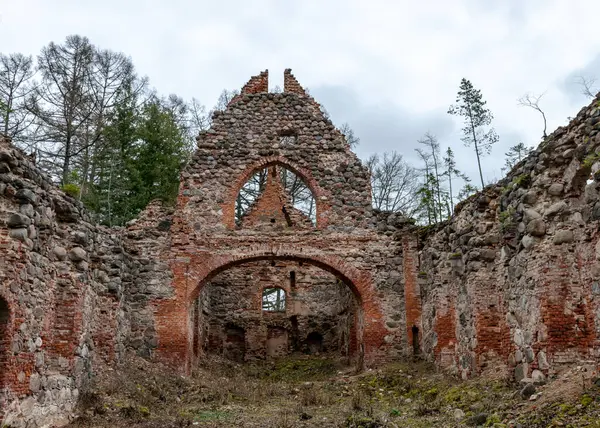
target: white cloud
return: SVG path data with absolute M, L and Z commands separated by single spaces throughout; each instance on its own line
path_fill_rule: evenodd
M 35 54 L 50 41 L 61 42 L 69 33 L 87 35 L 93 43 L 130 54 L 140 73 L 147 75 L 160 93 L 174 92 L 186 98 L 194 97 L 211 106 L 223 88 L 240 88 L 250 76 L 269 67 L 273 84 L 281 84 L 283 68 L 291 67 L 301 83 L 327 99 L 322 100 L 337 122 L 349 121 L 364 143 L 360 155 L 394 148 L 412 158 L 416 137 L 429 130 L 438 133 L 443 144 L 454 144 L 461 167 L 476 179 L 474 155 L 459 142 L 459 122 L 451 122 L 445 112 L 454 101 L 461 77 L 469 78 L 483 94 L 495 116 L 494 124 L 502 140 L 483 164 L 489 178 L 499 176 L 504 151 L 520 139 L 531 146 L 540 140 L 542 124 L 535 112 L 517 106 L 517 98 L 527 92 L 546 93 L 541 102 L 549 118 L 548 133 L 578 111 L 583 101 L 564 82 L 578 70 L 600 73 L 600 61 L 592 62 L 600 53 L 597 18 L 600 14 L 600 3 L 594 0 L 508 0 L 501 2 L 484 2 L 477 0 L 434 1 L 356 0 L 306 0 L 301 2 L 228 0 L 217 2 L 110 0 L 95 2 L 78 0 L 20 1 L 0 0 L 0 50 Z

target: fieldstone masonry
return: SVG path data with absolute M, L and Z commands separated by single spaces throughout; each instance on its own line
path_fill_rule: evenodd
M 372 210 L 369 172 L 347 146 L 345 139 L 287 69 L 282 93 L 268 93 L 268 72 L 252 77 L 224 111 L 214 114 L 212 128 L 198 136 L 198 148 L 182 174 L 179 196 L 173 208 L 155 201 L 123 229 L 97 226 L 79 202 L 58 190 L 30 159 L 3 137 L 0 143 L 0 419 L 17 427 L 65 423 L 96 371 L 123 362 L 133 353 L 188 372 L 205 353 L 216 352 L 240 361 L 258 358 L 274 358 L 292 352 L 339 352 L 360 366 L 416 353 L 464 376 L 500 370 L 517 379 L 542 376 L 584 359 L 597 361 L 600 329 L 600 247 L 598 229 L 600 214 L 600 97 L 567 125 L 558 129 L 504 179 L 460 204 L 451 220 L 431 228 L 419 228 L 400 215 Z M 242 186 L 257 170 L 285 168 L 302 178 L 315 196 L 316 223 L 294 210 L 283 188 L 272 178 L 243 221 L 235 225 L 235 200 Z M 286 290 L 286 313 L 266 313 L 260 309 L 262 289 L 277 286 Z
M 542 142 L 533 153 L 514 167 L 507 177 L 460 204 L 452 218 L 421 236 L 421 247 L 423 347 L 425 354 L 464 376 L 487 370 L 502 370 L 519 380 L 525 377 L 543 377 L 567 365 L 583 360 L 598 362 L 600 323 L 600 248 L 598 227 L 600 218 L 600 93 L 590 106 L 583 108 L 567 126 L 559 128 Z

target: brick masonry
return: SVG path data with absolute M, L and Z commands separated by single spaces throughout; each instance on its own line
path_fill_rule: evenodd
M 286 261 L 276 263 L 262 261 L 241 265 L 221 272 L 204 286 L 199 297 L 198 307 L 201 312 L 202 322 L 196 321 L 193 326 L 199 339 L 194 342 L 196 356 L 206 353 L 227 354 L 227 344 L 232 328 L 239 338 L 240 351 L 233 354 L 236 360 L 244 361 L 269 358 L 269 332 L 273 329 L 283 333 L 277 336 L 282 338 L 279 355 L 311 353 L 310 337 L 321 337 L 319 352 L 334 356 L 350 357 L 357 355 L 356 340 L 350 337 L 356 334 L 355 324 L 358 314 L 358 302 L 349 287 L 330 273 L 314 266 Z M 285 310 L 278 312 L 263 311 L 262 304 L 263 289 L 281 288 L 285 293 Z
M 223 112 L 215 112 L 211 129 L 198 135 L 196 152 L 183 172 L 176 207 L 168 208 L 155 201 L 124 228 L 98 227 L 80 203 L 57 189 L 27 156 L 2 137 L 0 143 L 0 239 L 0 414 L 6 423 L 16 427 L 64 424 L 95 372 L 135 354 L 154 361 L 163 361 L 187 373 L 205 352 L 218 352 L 235 359 L 276 357 L 294 349 L 293 340 L 318 348 L 320 334 L 324 346 L 344 355 L 344 347 L 357 364 L 373 364 L 416 352 L 465 377 L 489 371 L 517 379 L 551 372 L 586 359 L 598 360 L 600 329 L 600 160 L 600 98 L 580 111 L 568 126 L 559 128 L 502 180 L 460 204 L 451 220 L 423 231 L 398 214 L 372 210 L 369 172 L 349 148 L 343 136 L 322 113 L 319 104 L 304 91 L 289 69 L 284 71 L 284 93 L 268 93 L 268 72 L 253 77 Z M 301 177 L 315 197 L 316 225 L 289 208 L 289 197 L 273 180 L 240 226 L 235 225 L 235 200 L 243 184 L 256 172 L 268 168 L 285 168 Z M 260 313 L 260 284 L 287 283 L 276 272 L 278 265 L 282 271 L 297 270 L 297 296 L 286 284 L 293 310 L 285 315 Z M 215 299 L 214 289 L 231 289 L 246 276 L 237 301 Z

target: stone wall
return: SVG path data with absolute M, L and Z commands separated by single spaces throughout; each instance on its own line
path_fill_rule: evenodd
M 0 139 L 0 409 L 0 417 L 5 416 L 6 422 L 19 426 L 27 420 L 40 424 L 58 422 L 72 409 L 81 391 L 85 389 L 90 379 L 92 366 L 114 361 L 124 351 L 120 335 L 123 318 L 119 310 L 128 263 L 124 255 L 118 230 L 110 230 L 94 225 L 80 203 L 57 189 L 35 166 L 31 159 L 12 146 L 7 139 Z
M 446 223 L 427 231 L 421 238 L 421 245 L 423 349 L 427 356 L 465 376 L 488 370 L 504 370 L 509 377 L 542 377 L 567 365 L 583 360 L 598 360 L 598 341 L 600 330 L 600 249 L 598 228 L 600 217 L 600 98 L 597 98 L 566 126 L 559 128 L 542 142 L 532 154 L 516 165 L 506 178 L 461 203 L 453 217 Z
M 253 77 L 224 112 L 216 112 L 212 128 L 198 136 L 198 148 L 182 174 L 177 206 L 169 208 L 155 201 L 125 227 L 109 229 L 96 225 L 79 202 L 57 189 L 35 166 L 32 160 L 2 138 L 0 149 L 0 414 L 16 426 L 63 422 L 97 369 L 122 361 L 129 352 L 188 371 L 207 352 L 217 352 L 240 361 L 320 348 L 354 356 L 359 364 L 377 363 L 416 352 L 465 377 L 488 371 L 516 378 L 545 376 L 582 360 L 598 360 L 600 321 L 600 98 L 579 112 L 569 125 L 558 129 L 502 180 L 460 204 L 451 220 L 423 230 L 398 214 L 377 212 L 372 209 L 369 173 L 316 103 L 286 69 L 282 94 L 268 93 L 268 72 Z M 316 224 L 294 208 L 280 183 L 272 178 L 239 225 L 235 225 L 235 202 L 241 187 L 255 172 L 283 167 L 302 178 L 315 197 Z M 287 291 L 289 312 L 264 314 L 260 309 L 262 287 L 280 284 Z M 296 274 L 294 287 L 288 276 L 293 269 Z

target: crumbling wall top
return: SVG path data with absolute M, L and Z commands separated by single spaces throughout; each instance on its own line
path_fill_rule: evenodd
M 244 85 L 241 91 L 241 95 L 250 94 L 261 93 L 268 92 L 268 69 L 256 75 L 251 77 L 249 81 Z
M 290 68 L 284 70 L 284 92 L 294 93 L 298 95 L 305 96 L 307 95 L 305 90 L 299 83 L 295 77 L 291 72 Z

